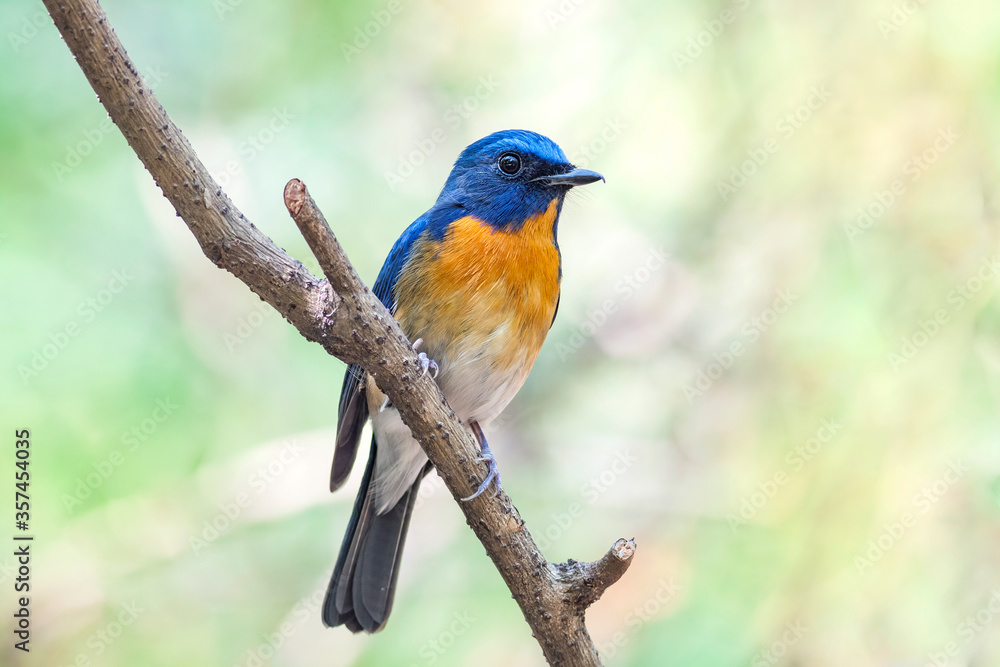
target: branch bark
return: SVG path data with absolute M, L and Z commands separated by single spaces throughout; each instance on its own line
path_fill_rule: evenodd
M 418 358 L 395 320 L 357 274 L 302 181 L 290 180 L 284 191 L 285 204 L 327 277 L 319 280 L 248 221 L 213 178 L 140 75 L 95 0 L 43 0 L 69 48 L 113 121 L 213 263 L 233 274 L 286 318 L 306 339 L 319 343 L 332 355 L 348 363 L 359 363 L 388 395 L 438 471 L 520 607 L 549 664 L 580 666 L 600 665 L 599 657 L 584 623 L 585 610 L 627 570 L 635 550 L 635 541 L 620 539 L 600 561 L 548 564 L 505 491 L 483 494 L 468 503 L 459 500 L 475 490 L 486 469 L 475 460 L 479 453 L 474 437 L 457 418 L 431 377 L 420 374 Z

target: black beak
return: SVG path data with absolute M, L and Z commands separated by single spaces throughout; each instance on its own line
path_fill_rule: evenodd
M 604 177 L 595 171 L 574 167 L 566 173 L 541 177 L 533 180 L 544 180 L 548 181 L 550 185 L 565 185 L 570 187 L 589 184 L 598 181 L 605 181 Z

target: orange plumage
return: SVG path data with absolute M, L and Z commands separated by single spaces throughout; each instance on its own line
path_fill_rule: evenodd
M 560 289 L 560 256 L 553 233 L 559 202 L 554 198 L 545 211 L 529 219 L 515 231 L 499 230 L 469 215 L 454 221 L 441 241 L 433 241 L 426 235 L 417 241 L 410 259 L 396 286 L 397 318 L 408 336 L 424 338 L 430 358 L 456 360 L 472 352 L 492 356 L 497 371 L 524 370 L 525 376 L 537 356 L 554 316 Z

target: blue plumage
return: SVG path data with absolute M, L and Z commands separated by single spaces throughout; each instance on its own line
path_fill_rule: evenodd
M 438 199 L 430 213 L 434 232 L 442 234 L 449 223 L 464 215 L 473 215 L 496 228 L 518 228 L 527 219 L 544 211 L 552 198 L 552 192 L 544 177 L 556 174 L 565 174 L 574 169 L 559 146 L 545 136 L 525 130 L 505 130 L 490 135 L 472 144 L 461 153 Z M 507 153 L 520 155 L 524 162 L 522 172 L 509 176 L 496 169 L 497 158 Z

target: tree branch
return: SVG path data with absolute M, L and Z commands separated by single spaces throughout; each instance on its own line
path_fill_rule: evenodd
M 144 81 L 114 33 L 103 10 L 92 0 L 43 0 L 83 72 L 123 135 L 212 262 L 233 274 L 280 313 L 307 339 L 321 344 L 327 352 L 348 363 L 360 363 L 392 401 L 457 500 L 474 492 L 485 468 L 475 460 L 479 453 L 475 439 L 459 420 L 430 376 L 420 373 L 418 358 L 394 318 L 358 276 L 303 183 L 294 179 L 285 186 L 285 204 L 327 277 L 319 280 L 248 221 L 221 189 Z M 633 540 L 619 540 L 599 562 L 549 565 L 505 492 L 486 494 L 458 505 L 518 603 L 550 665 L 600 665 L 599 657 L 584 624 L 585 609 L 626 571 L 636 548 Z

